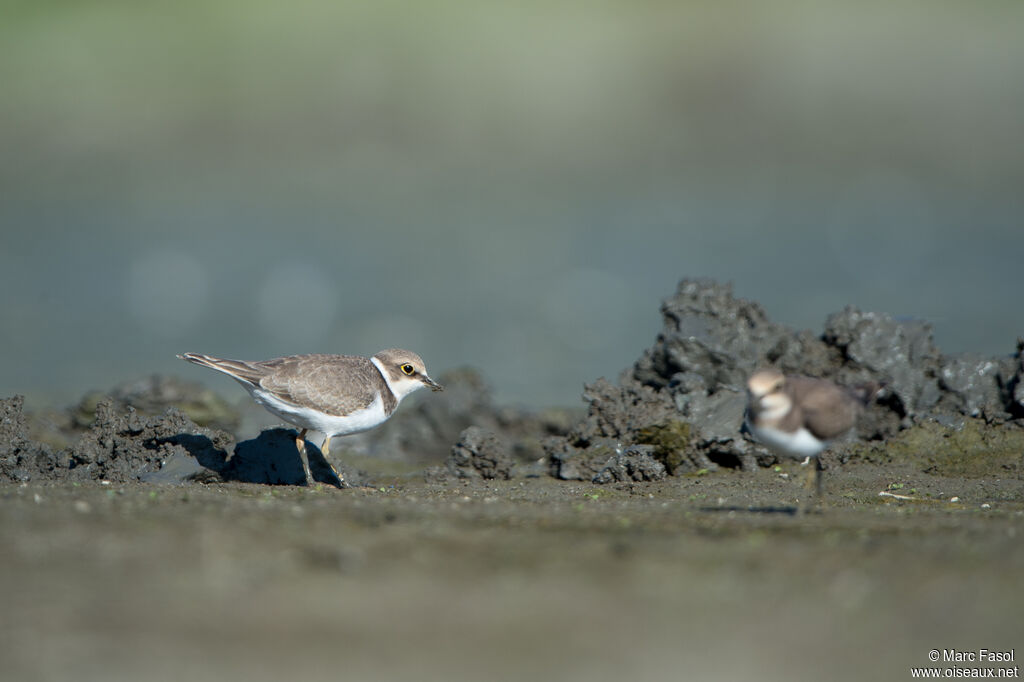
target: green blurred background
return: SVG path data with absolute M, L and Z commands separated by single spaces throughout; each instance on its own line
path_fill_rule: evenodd
M 311 351 L 366 353 L 397 344 L 421 352 L 433 373 L 464 363 L 481 367 L 503 401 L 540 405 L 575 403 L 585 380 L 615 375 L 651 343 L 660 325 L 658 304 L 684 275 L 734 281 L 738 295 L 758 300 L 778 322 L 819 330 L 825 314 L 849 305 L 931 320 L 943 350 L 1008 353 L 1024 328 L 1021 301 L 1024 280 L 1024 3 L 1016 2 L 436 2 L 204 2 L 3 2 L 0 24 L 0 354 L 0 392 L 57 402 L 151 372 L 173 372 L 223 386 L 223 379 L 180 365 L 173 354 L 187 350 L 251 359 Z

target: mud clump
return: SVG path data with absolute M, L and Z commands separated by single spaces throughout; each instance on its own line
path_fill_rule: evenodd
M 831 315 L 826 321 L 823 341 L 839 351 L 841 363 L 833 370 L 833 375 L 840 383 L 854 383 L 868 379 L 884 381 L 897 402 L 894 406 L 902 414 L 914 415 L 928 411 L 938 403 L 940 392 L 938 378 L 941 355 L 933 343 L 930 326 L 920 321 L 899 322 L 890 316 L 847 308 L 842 312 Z
M 451 450 L 445 465 L 446 473 L 456 478 L 473 478 L 489 480 L 494 479 L 507 480 L 512 477 L 514 463 L 505 446 L 494 433 L 473 425 L 464 430 Z
M 554 477 L 566 480 L 591 480 L 604 469 L 610 458 L 631 444 L 649 444 L 654 446 L 653 455 L 673 473 L 715 467 L 702 453 L 690 447 L 691 424 L 680 418 L 680 413 L 653 388 L 625 380 L 617 386 L 602 378 L 584 387 L 584 398 L 588 403 L 588 415 L 563 438 L 551 438 L 545 442 L 550 464 L 549 471 Z
M 685 463 L 684 453 L 689 449 L 691 438 L 691 426 L 687 422 L 671 420 L 641 428 L 636 435 L 639 443 L 651 446 L 651 451 L 656 459 L 664 464 L 668 472 L 673 474 Z
M 1014 359 L 1015 374 L 1003 383 L 1003 391 L 1011 413 L 1015 417 L 1020 418 L 1024 417 L 1024 339 L 1019 338 L 1017 342 L 1017 350 Z
M 24 398 L 20 394 L 10 398 L 0 399 L 0 479 L 17 482 L 29 481 L 35 472 L 41 468 L 52 468 L 49 462 L 51 456 L 49 450 L 29 439 L 23 410 Z
M 101 400 L 96 404 L 94 422 L 72 446 L 57 451 L 5 433 L 0 434 L 7 452 L 0 474 L 10 481 L 47 480 L 77 481 L 104 480 L 115 482 L 141 481 L 157 483 L 178 483 L 190 480 L 218 479 L 234 440 L 228 433 L 201 428 L 179 411 L 172 409 L 157 417 L 143 417 L 131 407 L 119 413 L 111 400 Z M 12 419 L 15 431 L 21 402 L 16 398 L 4 401 L 4 411 L 15 408 Z
M 615 454 L 593 478 L 592 482 L 598 484 L 605 484 L 615 482 L 638 482 L 663 480 L 666 476 L 666 466 L 654 457 L 655 447 L 648 445 L 635 445 L 628 448 L 623 452 Z
M 858 426 L 859 443 L 883 440 L 926 420 L 978 417 L 994 427 L 1024 415 L 1024 343 L 1018 344 L 1016 356 L 992 359 L 973 355 L 944 356 L 933 343 L 931 326 L 923 322 L 898 320 L 888 315 L 849 308 L 827 317 L 822 334 L 792 330 L 769 320 L 759 304 L 735 298 L 730 287 L 707 279 L 680 281 L 676 293 L 662 304 L 663 329 L 652 346 L 613 384 L 602 378 L 584 388 L 587 416 L 563 437 L 546 441 L 551 475 L 565 479 L 588 479 L 603 471 L 610 455 L 640 443 L 653 446 L 652 456 L 672 475 L 723 466 L 747 470 L 776 463 L 776 458 L 742 432 L 747 377 L 760 366 L 775 366 L 787 373 L 824 377 L 847 385 L 875 382 L 886 385 L 883 395 L 866 410 Z M 834 448 L 845 452 L 850 443 Z
M 213 431 L 198 426 L 181 412 L 172 408 L 159 417 L 144 417 L 130 407 L 124 412 L 117 411 L 112 401 L 103 400 L 97 404 L 94 424 L 79 439 L 69 452 L 70 466 L 66 477 L 71 480 L 109 480 L 116 483 L 137 480 L 158 483 L 176 483 L 192 479 L 217 479 L 233 444 L 233 437 L 223 431 Z

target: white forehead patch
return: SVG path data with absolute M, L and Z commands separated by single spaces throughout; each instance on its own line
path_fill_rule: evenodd
M 782 374 L 776 371 L 768 370 L 761 370 L 750 376 L 748 380 L 748 390 L 754 395 L 759 397 L 765 395 L 774 389 L 784 378 Z

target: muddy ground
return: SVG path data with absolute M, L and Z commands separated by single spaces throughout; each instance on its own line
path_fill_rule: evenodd
M 339 490 L 313 451 L 317 486 L 300 486 L 301 466 L 285 429 L 269 429 L 250 439 L 237 435 L 246 415 L 214 392 L 173 378 L 159 377 L 90 396 L 66 410 L 27 415 L 16 397 L 0 401 L 0 678 L 6 680 L 328 680 L 911 679 L 911 666 L 928 666 L 930 649 L 1010 650 L 1024 657 L 1024 506 L 1021 349 L 1002 358 L 941 355 L 924 324 L 851 310 L 832 316 L 819 335 L 774 326 L 756 306 L 714 283 L 685 281 L 663 307 L 666 325 L 653 346 L 617 379 L 587 385 L 582 406 L 537 413 L 492 405 L 484 379 L 470 369 L 449 373 L 445 394 L 421 397 L 375 433 L 332 443 L 332 456 L 355 486 Z M 813 513 L 798 514 L 808 468 L 765 452 L 741 433 L 743 376 L 761 363 L 852 382 L 879 379 L 890 389 L 865 416 L 856 436 L 833 447 L 825 458 L 826 505 Z

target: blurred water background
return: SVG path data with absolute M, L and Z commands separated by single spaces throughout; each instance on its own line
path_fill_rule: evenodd
M 224 378 L 182 365 L 174 353 L 190 350 L 249 360 L 300 352 L 370 353 L 394 345 L 420 351 L 433 373 L 466 363 L 482 368 L 500 400 L 531 405 L 576 404 L 584 381 L 615 375 L 652 342 L 660 324 L 658 304 L 684 275 L 733 280 L 738 295 L 760 301 L 776 321 L 819 331 L 825 315 L 848 304 L 931 321 L 943 350 L 1009 353 L 1024 328 L 1020 293 L 1024 288 L 1024 2 L 582 2 L 295 2 L 196 0 L 159 4 L 87 0 L 80 2 L 4 2 L 0 30 L 0 394 L 24 393 L 35 403 L 70 401 L 83 391 L 158 372 L 172 372 L 231 391 Z

